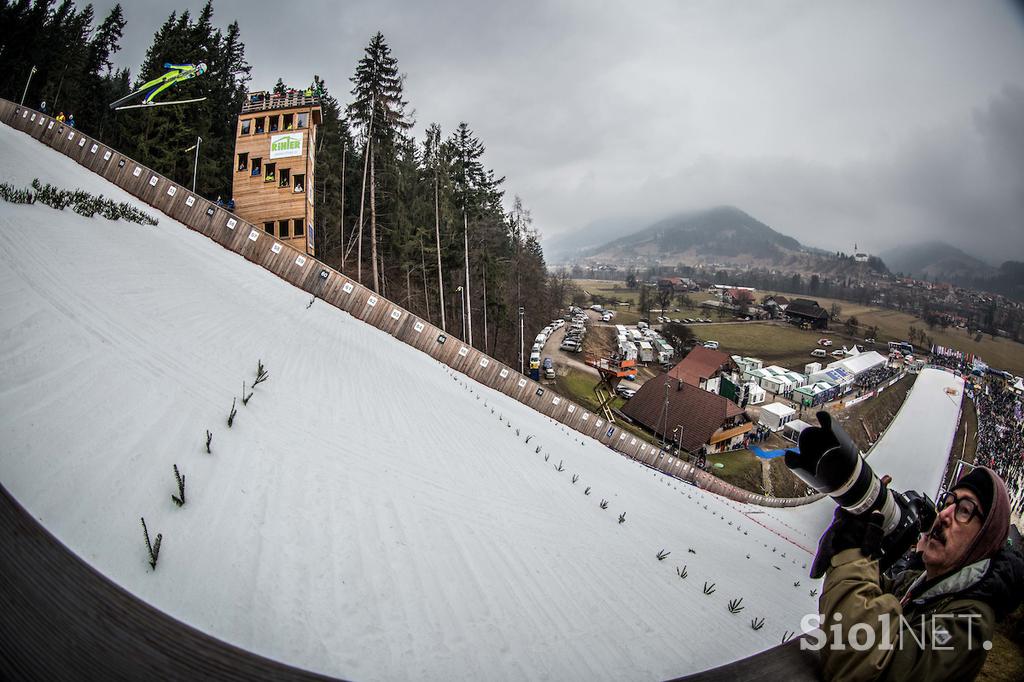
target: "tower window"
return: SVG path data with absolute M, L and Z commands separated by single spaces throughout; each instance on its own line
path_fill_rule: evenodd
M 262 159 L 259 157 L 254 157 L 252 160 L 251 175 L 256 177 L 260 176 L 262 171 L 262 167 L 261 163 Z
M 252 119 L 246 119 L 241 122 L 241 135 L 248 135 L 251 133 L 251 129 Z
M 283 124 L 284 130 L 291 130 L 294 125 L 294 115 L 290 113 L 283 115 Z
M 259 117 L 255 119 L 255 133 L 260 134 L 264 133 L 265 129 L 265 117 Z
M 269 131 L 274 132 L 278 130 L 279 122 L 279 115 L 274 115 L 269 117 Z
M 298 174 L 293 176 L 294 180 L 294 187 L 293 191 L 296 193 L 302 193 L 304 190 L 304 180 L 305 182 L 304 174 Z
M 274 221 L 264 222 L 264 229 L 267 234 L 274 235 Z
M 278 237 L 283 239 L 289 237 L 289 220 L 286 219 L 278 221 L 279 232 Z
M 297 113 L 297 128 L 303 128 L 307 127 L 308 117 L 308 113 L 304 112 Z
M 248 169 L 248 153 L 239 153 L 238 156 L 238 171 L 244 171 Z
M 297 218 L 292 220 L 293 226 L 293 235 L 297 237 L 303 236 L 304 232 L 304 222 L 302 218 Z
M 290 183 L 290 169 L 279 169 L 279 187 L 285 188 L 289 187 Z
M 275 177 L 276 163 L 268 163 L 266 165 L 265 182 L 270 183 L 275 181 Z

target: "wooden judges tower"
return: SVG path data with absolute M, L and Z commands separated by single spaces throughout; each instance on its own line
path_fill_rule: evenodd
M 289 90 L 285 95 L 264 92 L 249 92 L 238 119 L 233 179 L 234 212 L 246 221 L 258 226 L 293 248 L 308 255 L 314 256 L 314 202 L 313 198 L 316 134 L 323 117 L 319 101 L 310 91 Z

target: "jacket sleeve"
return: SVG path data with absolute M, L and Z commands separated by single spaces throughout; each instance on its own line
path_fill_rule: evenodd
M 858 548 L 841 551 L 835 555 L 827 572 L 818 605 L 823 618 L 820 626 L 826 636 L 826 644 L 821 650 L 822 672 L 826 680 L 873 680 L 879 678 L 888 666 L 892 651 L 889 647 L 898 636 L 899 618 L 902 612 L 899 602 L 894 595 L 883 592 L 880 586 L 878 563 L 865 557 Z M 854 641 L 863 642 L 870 636 L 875 645 L 859 651 L 851 646 L 850 629 L 856 625 L 859 631 Z M 833 630 L 837 624 L 840 628 L 843 646 L 834 641 Z M 871 631 L 870 635 L 863 630 L 865 626 Z M 887 633 L 889 640 L 882 642 Z
M 820 628 L 825 631 L 827 644 L 821 651 L 822 673 L 827 680 L 972 680 L 983 664 L 986 654 L 981 644 L 992 637 L 993 615 L 987 605 L 971 600 L 955 601 L 944 606 L 941 614 L 925 614 L 923 629 L 917 617 L 912 624 L 905 621 L 897 597 L 880 589 L 878 562 L 865 558 L 858 548 L 837 553 L 826 576 L 819 606 L 824 618 Z M 840 623 L 843 640 L 841 649 L 831 650 L 833 642 L 831 625 Z M 850 643 L 866 641 L 865 627 L 873 632 L 873 646 L 854 648 Z M 851 640 L 850 629 L 856 624 L 859 630 Z M 841 613 L 839 622 L 834 618 Z

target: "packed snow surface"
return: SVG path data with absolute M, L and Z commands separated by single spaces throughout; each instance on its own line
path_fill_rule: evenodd
M 29 511 L 78 555 L 146 602 L 225 641 L 302 668 L 352 679 L 661 679 L 716 666 L 774 646 L 817 606 L 805 567 L 834 506 L 828 500 L 797 510 L 768 510 L 736 504 L 656 473 L 467 378 L 321 301 L 307 308 L 310 296 L 164 216 L 22 133 L 0 125 L 4 181 L 27 187 L 32 178 L 136 203 L 161 218 L 156 228 L 82 217 L 66 209 L 0 204 L 0 480 Z M 952 440 L 963 386 L 951 375 L 927 370 L 869 461 L 903 487 L 933 491 Z M 148 566 L 139 516 L 164 540 L 156 572 Z M 240 403 L 244 381 L 249 391 L 260 359 L 270 374 L 246 407 Z M 186 505 L 175 506 L 174 463 L 186 478 Z M 744 609 L 738 616 L 727 611 L 727 601 L 742 597 Z M 236 397 L 238 414 L 230 430 L 225 421 Z M 212 455 L 205 454 L 205 430 L 213 432 Z M 766 619 L 761 631 L 749 627 L 754 617 Z

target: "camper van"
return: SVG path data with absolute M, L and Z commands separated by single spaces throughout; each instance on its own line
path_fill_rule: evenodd
M 827 357 L 827 351 L 822 348 L 817 348 L 811 351 L 811 355 L 814 357 Z

